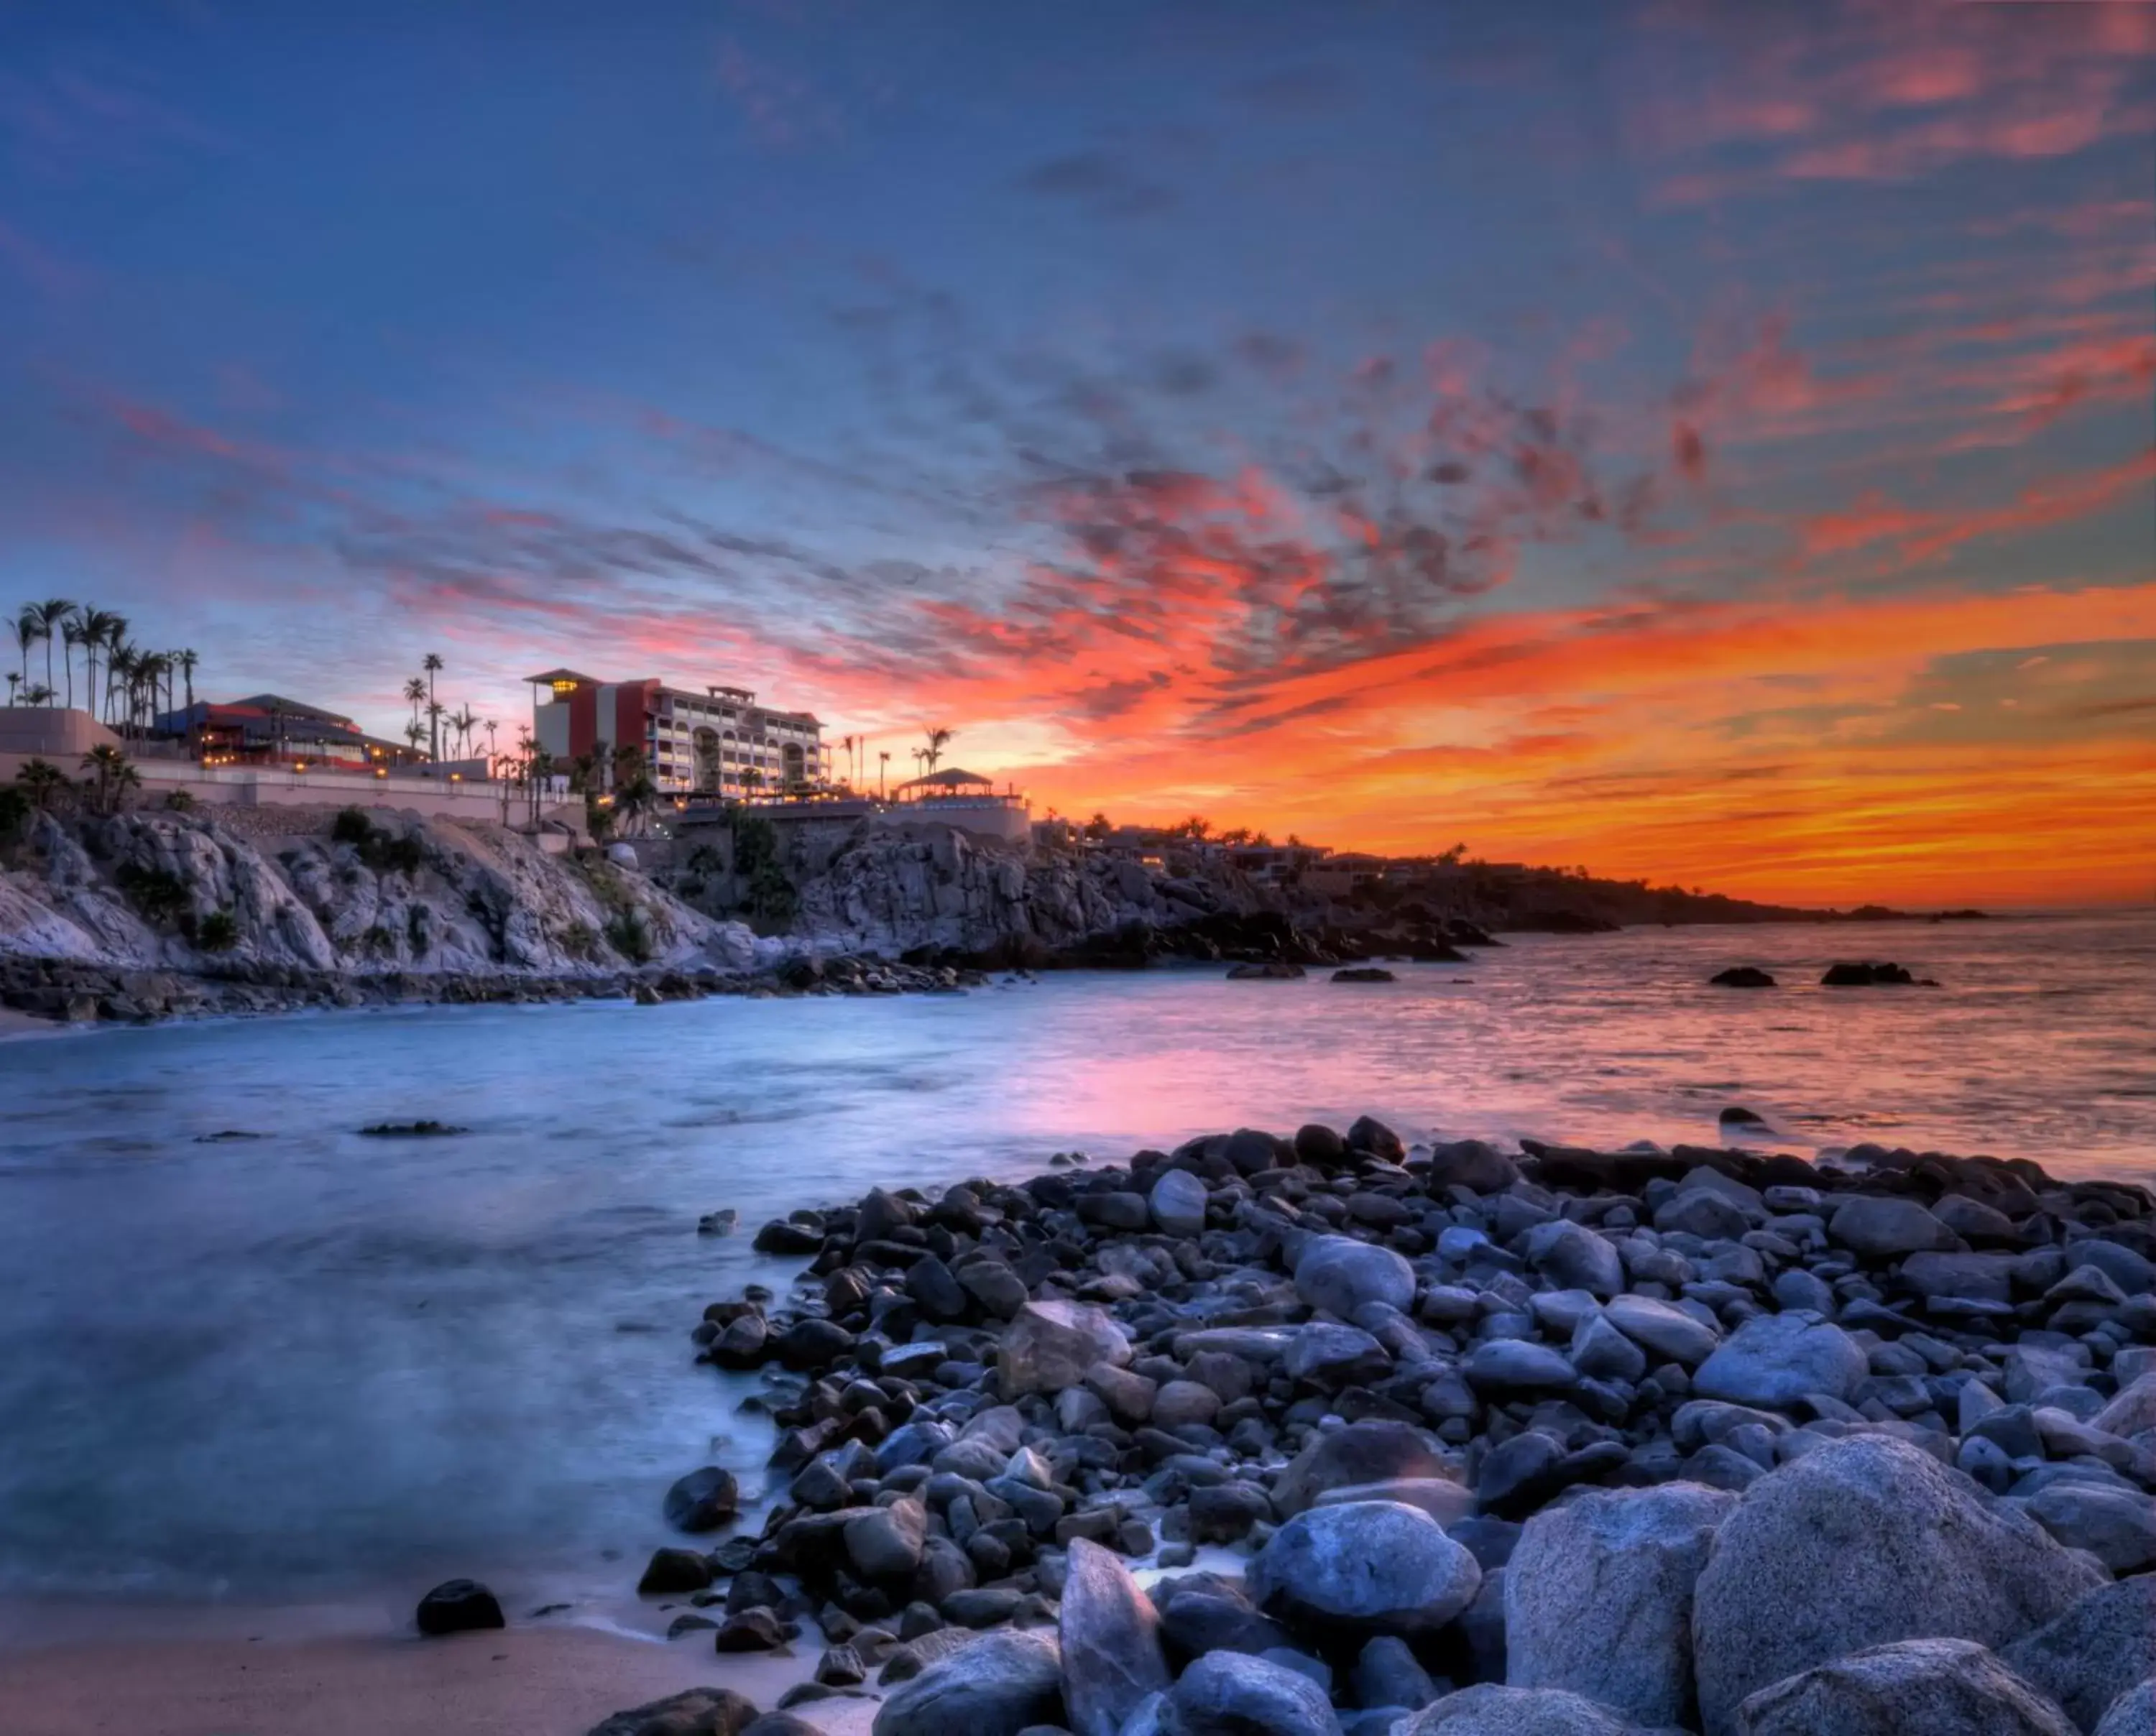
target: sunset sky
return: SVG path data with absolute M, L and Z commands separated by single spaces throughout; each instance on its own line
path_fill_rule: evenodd
M 429 650 L 447 658 L 442 697 L 516 725 L 536 668 L 748 684 L 911 765 L 922 724 L 956 728 L 949 762 L 1018 780 L 1040 810 L 1260 826 L 1352 848 L 1471 850 L 1806 903 L 2148 901 L 2156 875 L 2156 5 L 1496 5 L 1282 0 L 630 0 L 0 2 L 0 602 L 65 596 L 123 612 L 144 643 L 197 648 L 208 696 L 277 690 L 400 731 L 399 688 Z

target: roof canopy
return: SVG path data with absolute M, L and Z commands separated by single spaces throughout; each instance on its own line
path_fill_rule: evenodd
M 524 679 L 529 684 L 551 685 L 557 683 L 571 682 L 580 684 L 597 686 L 605 684 L 598 679 L 565 668 L 561 668 Z
M 967 786 L 993 786 L 993 779 L 957 768 L 952 768 L 931 773 L 899 786 L 901 791 L 912 789 L 952 789 Z

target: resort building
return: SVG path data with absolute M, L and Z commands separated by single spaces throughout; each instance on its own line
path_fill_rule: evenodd
M 826 783 L 830 766 L 819 720 L 812 714 L 760 705 L 752 690 L 716 685 L 697 691 L 667 686 L 655 678 L 612 682 L 559 668 L 528 679 L 535 688 L 533 738 L 561 770 L 587 755 L 595 757 L 602 781 L 612 781 L 611 755 L 624 744 L 639 747 L 651 781 L 663 795 L 740 796 L 808 791 Z
M 203 701 L 156 716 L 149 725 L 151 740 L 182 744 L 187 754 L 207 765 L 233 764 L 315 766 L 353 770 L 405 767 L 425 758 L 407 744 L 370 737 L 351 718 L 276 694 L 264 694 L 224 703 Z

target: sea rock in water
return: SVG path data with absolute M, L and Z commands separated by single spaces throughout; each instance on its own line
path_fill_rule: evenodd
M 892 1692 L 875 1718 L 872 1736 L 1015 1736 L 1031 1725 L 1062 1723 L 1060 1657 L 1055 1640 L 1035 1630 L 1007 1630 L 983 1634 L 941 1658 Z
M 1482 1578 L 1473 1554 L 1452 1540 L 1424 1511 L 1402 1503 L 1373 1500 L 1314 1508 L 1289 1520 L 1274 1534 L 1247 1571 L 1251 1595 L 1266 1612 L 1316 1630 L 1414 1636 L 1440 1629 L 1473 1601 Z
M 1736 1494 L 1680 1481 L 1651 1488 L 1586 1491 L 1528 1519 L 1503 1578 L 1509 1686 L 1562 1688 L 1584 1695 L 1646 1725 L 1693 1722 L 1691 1608 L 1694 1588 L 1717 1529 L 1738 1503 Z
M 1310 1306 L 1327 1310 L 1343 1320 L 1351 1319 L 1358 1308 L 1370 1302 L 1381 1302 L 1404 1313 L 1413 1303 L 1415 1286 L 1414 1270 L 1405 1258 L 1394 1251 L 1342 1236 L 1320 1236 L 1306 1243 L 1295 1265 L 1295 1285 L 1297 1294 Z
M 1394 1729 L 1394 1736 L 1657 1736 L 1583 1696 L 1563 1690 L 1522 1688 L 1485 1683 L 1445 1696 Z
M 2058 1617 L 2004 1649 L 2000 1660 L 2025 1681 L 2051 1697 L 2084 1731 L 2094 1729 L 2112 1703 L 2135 1683 L 2156 1675 L 2156 1575 L 2143 1575 L 2096 1589 Z
M 1865 1351 L 1840 1328 L 1804 1313 L 1754 1315 L 1708 1356 L 1692 1375 L 1694 1390 L 1701 1396 L 1768 1409 L 1789 1408 L 1809 1394 L 1820 1393 L 1845 1402 L 1870 1371 Z
M 719 1687 L 696 1687 L 612 1715 L 590 1731 L 588 1736 L 742 1736 L 760 1721 L 756 1706 L 738 1693 Z
M 1897 1736 L 2076 1736 L 2075 1728 L 2058 1706 L 2019 1679 L 1983 1646 L 1966 1640 L 1931 1639 L 1903 1641 L 1861 1651 L 1821 1665 L 1763 1688 L 1744 1701 L 1738 1717 L 1746 1736 L 1871 1736 L 1884 1731 Z
M 1859 1435 L 1823 1445 L 1757 1481 L 1718 1530 L 1694 1591 L 1694 1660 L 1704 1736 L 1738 1736 L 1739 1704 L 1759 1688 L 1851 1652 L 1912 1638 L 1964 1638 L 1999 1649 L 2062 1613 L 2104 1580 L 2100 1567 L 2062 1549 L 2026 1515 L 1986 1499 L 1971 1481 L 1915 1447 L 1891 1437 Z
M 1211 1652 L 1193 1663 L 1176 1685 L 1170 1703 L 1182 1736 L 1341 1736 L 1341 1728 L 1325 1690 L 1301 1671 L 1237 1652 Z M 879 1725 L 875 1736 L 886 1736 Z
M 708 1466 L 685 1475 L 670 1488 L 663 1503 L 666 1521 L 682 1531 L 698 1533 L 716 1529 L 738 1513 L 738 1485 L 732 1473 L 720 1467 Z
M 497 1599 L 485 1585 L 465 1578 L 446 1581 L 433 1588 L 419 1600 L 414 1619 L 422 1635 L 438 1636 L 461 1631 L 499 1629 L 506 1626 Z
M 1120 1366 L 1129 1363 L 1132 1352 L 1128 1340 L 1106 1311 L 1088 1303 L 1049 1300 L 1027 1303 L 1007 1328 L 996 1353 L 1002 1395 L 1007 1401 L 1032 1392 L 1053 1394 L 1080 1384 L 1088 1369 L 1101 1360 Z
M 1161 1644 L 1156 1611 L 1122 1562 L 1112 1552 L 1083 1539 L 1074 1539 L 1069 1547 L 1059 1618 L 1063 1695 L 1070 1726 L 1077 1736 L 1115 1736 L 1148 1694 L 1166 1690 L 1172 1682 Z
M 1735 966 L 1721 970 L 1709 979 L 1711 986 L 1743 988 L 1771 988 L 1777 986 L 1775 978 L 1767 971 L 1753 966 Z
M 1330 977 L 1332 982 L 1349 984 L 1391 982 L 1397 980 L 1395 973 L 1383 968 L 1364 966 L 1336 970 Z
M 1822 986 L 1910 986 L 1917 981 L 1910 971 L 1896 963 L 1881 961 L 1847 961 L 1833 963 L 1820 979 Z

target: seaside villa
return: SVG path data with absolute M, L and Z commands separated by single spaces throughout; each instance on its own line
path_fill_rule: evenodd
M 727 796 L 805 791 L 827 782 L 830 766 L 819 720 L 812 714 L 759 705 L 754 691 L 716 685 L 697 691 L 667 686 L 656 678 L 609 682 L 563 668 L 526 678 L 535 689 L 532 738 L 561 766 L 588 754 L 604 760 L 620 745 L 638 745 L 654 783 L 663 794 Z M 601 777 L 611 778 L 611 766 L 601 764 Z

